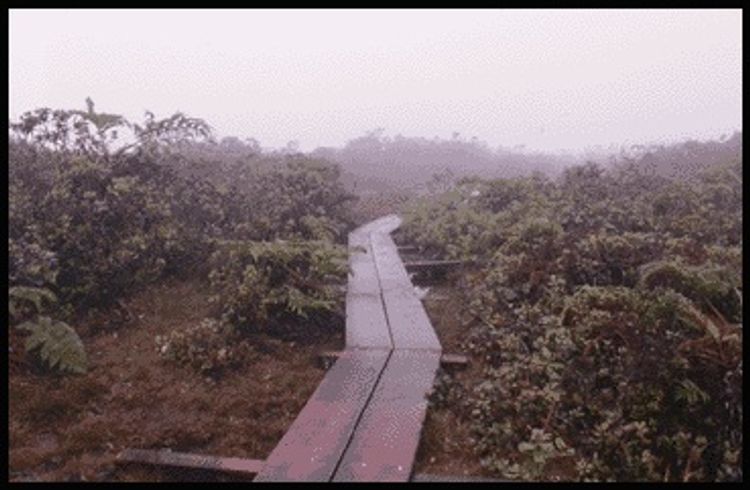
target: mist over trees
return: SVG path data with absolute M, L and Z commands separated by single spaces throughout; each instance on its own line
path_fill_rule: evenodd
M 383 129 L 379 128 L 349 141 L 341 148 L 321 147 L 312 152 L 313 156 L 324 158 L 340 164 L 343 172 L 342 179 L 360 192 L 377 192 L 393 187 L 405 190 L 421 190 L 434 174 L 450 173 L 457 177 L 476 176 L 491 178 L 524 176 L 539 171 L 549 175 L 558 175 L 565 165 L 574 164 L 576 160 L 573 156 L 526 152 L 502 147 L 492 148 L 486 143 L 475 138 L 467 139 L 455 131 L 451 139 L 396 136 L 392 137 L 385 135 Z

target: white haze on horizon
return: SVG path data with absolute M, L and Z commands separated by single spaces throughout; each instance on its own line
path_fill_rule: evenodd
M 320 146 L 338 146 L 375 128 L 384 127 L 387 135 L 451 138 L 454 131 L 506 149 L 524 145 L 527 151 L 606 149 L 615 145 L 713 138 L 742 129 L 742 10 L 99 10 L 9 10 L 9 117 L 14 120 L 24 111 L 40 107 L 85 109 L 84 99 L 90 95 L 99 111 L 120 114 L 140 122 L 146 109 L 163 118 L 178 110 L 211 123 L 218 136 L 253 137 L 265 147 L 281 147 L 294 139 L 305 152 Z

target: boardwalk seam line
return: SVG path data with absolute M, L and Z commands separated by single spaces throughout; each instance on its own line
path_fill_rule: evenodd
M 328 481 L 332 482 L 335 477 L 344 458 L 353 440 L 354 436 L 367 408 L 368 407 L 385 371 L 389 361 L 393 352 L 393 349 L 389 349 L 386 359 L 379 373 L 371 391 L 370 391 L 362 409 L 358 415 L 354 424 L 354 428 L 349 435 L 346 443 L 341 453 Z
M 358 427 L 378 387 L 385 372 L 394 350 L 395 346 L 390 326 L 390 323 L 386 309 L 377 261 L 375 258 L 374 249 L 371 238 L 372 232 L 367 234 L 368 246 L 375 268 L 379 289 L 379 295 L 384 315 L 388 329 L 389 337 L 391 345 L 386 358 L 374 384 L 372 390 L 369 394 L 363 407 L 358 416 L 354 425 L 354 429 L 349 436 L 346 444 L 335 466 L 329 481 L 333 481 L 355 436 Z
M 370 248 L 372 258 L 374 263 L 379 289 L 379 294 L 388 330 L 391 346 L 391 350 L 395 349 L 396 345 L 393 336 L 390 319 L 387 307 L 385 300 L 383 287 L 381 279 L 380 267 L 376 258 L 372 241 L 372 234 L 375 232 L 368 233 L 368 244 Z

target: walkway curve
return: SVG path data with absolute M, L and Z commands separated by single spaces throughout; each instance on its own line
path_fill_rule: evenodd
M 402 222 L 397 215 L 388 215 L 358 228 L 349 234 L 350 268 L 346 302 L 346 349 L 334 364 L 267 460 L 254 481 L 406 481 L 410 479 L 427 407 L 427 398 L 440 362 L 441 346 L 398 254 L 397 248 L 390 235 Z

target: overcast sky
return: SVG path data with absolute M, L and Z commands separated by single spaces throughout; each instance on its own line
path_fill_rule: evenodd
M 136 10 L 10 10 L 10 118 L 39 106 L 86 109 L 84 99 L 91 95 L 99 111 L 122 114 L 138 122 L 148 108 L 161 118 L 179 110 L 208 121 L 220 136 L 256 137 L 264 147 L 279 147 L 298 139 L 302 150 L 338 145 L 380 126 L 390 135 L 450 138 L 453 131 L 497 145 L 525 145 L 536 150 L 581 149 L 587 146 L 672 140 L 685 137 L 715 137 L 741 128 L 742 84 L 742 14 L 738 10 L 293 10 L 140 11 Z

